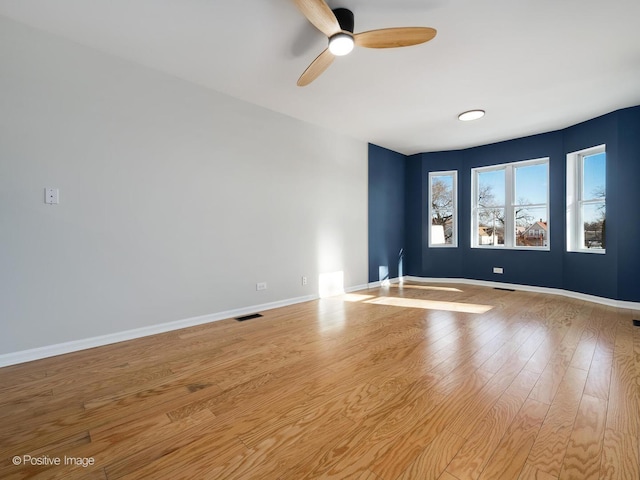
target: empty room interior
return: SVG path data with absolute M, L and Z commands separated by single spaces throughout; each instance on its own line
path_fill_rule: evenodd
M 639 479 L 640 475 L 640 41 L 639 1 L 377 0 L 162 0 L 0 0 L 0 479 L 243 479 L 466 480 Z

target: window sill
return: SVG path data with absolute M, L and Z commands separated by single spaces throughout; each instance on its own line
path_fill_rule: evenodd
M 577 249 L 575 250 L 569 250 L 566 252 L 571 253 L 580 253 L 589 254 L 602 255 L 606 254 L 606 249 Z
M 499 246 L 489 245 L 483 245 L 481 246 L 472 246 L 471 248 L 480 250 L 484 249 L 491 250 L 498 250 L 521 251 L 546 251 L 546 252 L 550 251 L 550 247 L 522 247 L 518 246 L 514 247 Z

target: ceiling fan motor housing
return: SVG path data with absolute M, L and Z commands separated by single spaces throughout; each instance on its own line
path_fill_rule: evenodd
M 336 17 L 341 28 L 341 30 L 349 32 L 353 35 L 354 29 L 354 14 L 349 10 L 345 8 L 337 8 L 332 11 Z

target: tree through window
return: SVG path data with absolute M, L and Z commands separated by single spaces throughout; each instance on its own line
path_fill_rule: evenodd
M 429 239 L 429 247 L 442 246 L 457 247 L 457 171 L 448 171 L 446 172 L 429 172 L 429 216 L 430 220 Z
M 594 253 L 605 253 L 606 249 L 606 155 L 605 146 L 601 145 L 569 154 L 567 156 L 567 250 Z

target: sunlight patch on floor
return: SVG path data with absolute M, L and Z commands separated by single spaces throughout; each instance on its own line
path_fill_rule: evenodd
M 371 299 L 376 297 L 374 295 L 354 294 L 345 294 L 340 297 L 342 300 L 350 302 L 358 302 Z
M 433 310 L 442 310 L 456 312 L 481 314 L 491 310 L 494 306 L 487 305 L 463 303 L 459 302 L 453 302 L 417 299 L 402 298 L 396 297 L 379 297 L 374 299 L 363 301 L 367 303 L 412 308 L 417 308 Z

